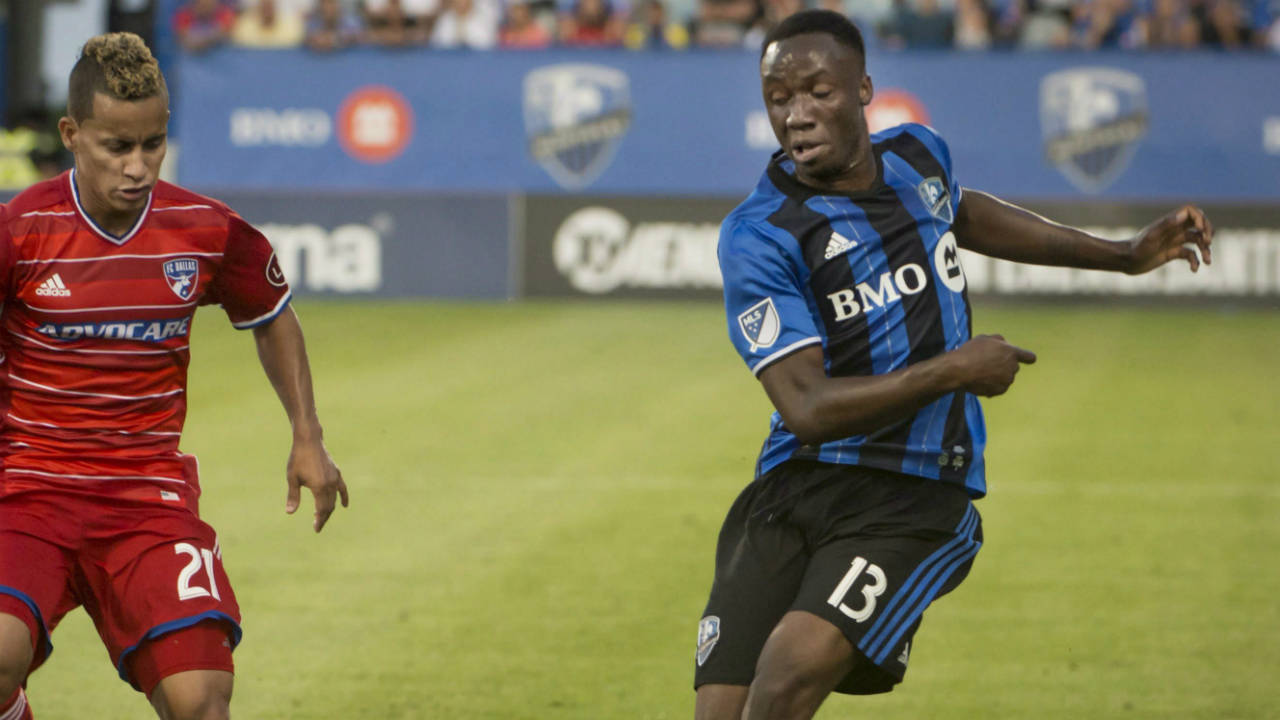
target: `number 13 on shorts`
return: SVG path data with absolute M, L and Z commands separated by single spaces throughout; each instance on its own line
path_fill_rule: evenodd
M 840 581 L 828 599 L 828 603 L 859 624 L 864 622 L 875 612 L 876 600 L 887 589 L 887 580 L 882 568 L 860 556 L 854 559 L 849 570 Z M 864 573 L 871 578 L 861 589 L 862 601 L 856 609 L 845 602 L 847 596 L 855 583 Z
M 216 581 L 214 563 L 221 560 L 220 547 L 216 541 L 213 549 L 199 548 L 187 542 L 175 543 L 174 548 L 176 554 L 189 556 L 190 560 L 177 577 L 177 592 L 180 600 L 188 600 L 212 596 L 215 600 L 222 601 Z M 207 588 L 191 582 L 202 569 L 207 580 Z

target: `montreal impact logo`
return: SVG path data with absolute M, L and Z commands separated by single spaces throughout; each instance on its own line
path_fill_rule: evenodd
M 1137 74 L 1106 68 L 1077 68 L 1053 73 L 1043 78 L 1040 89 L 1040 111 L 1043 137 L 1047 159 L 1079 190 L 1097 194 L 1111 184 L 1128 165 L 1148 127 L 1148 114 L 1144 81 Z
M 574 190 L 588 186 L 608 167 L 615 154 L 620 140 L 629 128 L 632 114 L 628 76 L 620 70 L 589 64 L 558 64 L 533 70 L 524 78 L 524 119 L 531 154 L 562 188 Z

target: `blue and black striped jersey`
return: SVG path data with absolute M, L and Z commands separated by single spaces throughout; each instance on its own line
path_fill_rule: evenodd
M 908 123 L 871 136 L 878 175 L 870 189 L 848 194 L 824 194 L 799 182 L 794 175 L 794 164 L 780 151 L 772 159 L 753 193 L 723 221 L 718 249 L 731 340 L 754 373 L 803 348 L 821 345 L 830 377 L 890 373 L 959 347 L 971 336 L 970 308 L 952 226 L 961 196 L 945 142 L 929 127 Z M 790 458 L 868 466 L 960 484 L 975 498 L 986 494 L 983 452 L 987 434 L 977 397 L 960 391 L 942 397 L 901 422 L 874 432 L 812 446 L 801 444 L 775 411 L 757 466 L 758 476 Z

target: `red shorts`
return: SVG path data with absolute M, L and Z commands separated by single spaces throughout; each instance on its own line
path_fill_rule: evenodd
M 223 566 L 216 533 L 182 502 L 102 497 L 55 489 L 31 490 L 0 496 L 0 611 L 23 617 L 31 628 L 35 655 L 31 671 L 40 665 L 52 650 L 50 634 L 64 615 L 82 604 L 92 619 L 121 677 L 136 688 L 149 692 L 130 671 L 133 654 L 145 643 L 186 628 L 223 624 L 232 649 L 240 638 L 239 609 Z M 225 663 L 213 663 L 208 669 L 229 669 L 229 652 Z M 168 672 L 196 669 L 188 664 Z M 144 664 L 154 672 L 153 662 Z

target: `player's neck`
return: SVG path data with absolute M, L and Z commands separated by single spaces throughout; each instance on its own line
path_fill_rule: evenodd
M 879 175 L 879 168 L 868 137 L 856 154 L 854 162 L 840 173 L 820 178 L 807 177 L 797 168 L 796 177 L 803 183 L 823 192 L 834 193 L 855 193 L 868 190 L 875 185 Z
M 115 236 L 121 236 L 127 233 L 137 222 L 139 218 L 146 208 L 122 210 L 112 207 L 110 203 L 100 197 L 90 188 L 83 184 L 79 172 L 73 175 L 80 206 L 83 211 L 98 227 Z

